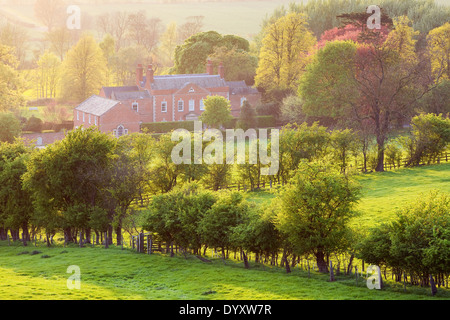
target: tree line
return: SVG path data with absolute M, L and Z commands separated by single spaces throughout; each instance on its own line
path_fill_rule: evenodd
M 168 133 L 156 139 L 149 134 L 138 133 L 116 138 L 92 128 L 74 130 L 67 133 L 65 138 L 41 150 L 34 149 L 19 139 L 11 143 L 5 142 L 0 145 L 0 237 L 4 240 L 8 231 L 14 240 L 18 240 L 22 229 L 23 240 L 28 241 L 37 233 L 45 232 L 47 241 L 57 233 L 63 234 L 65 243 L 75 242 L 80 231 L 89 242 L 91 233 L 100 234 L 107 232 L 107 242 L 112 243 L 113 232 L 117 235 L 116 243 L 121 244 L 123 230 L 130 230 L 131 224 L 153 232 L 163 241 L 175 244 L 188 251 L 198 254 L 207 247 L 219 249 L 225 258 L 228 250 L 237 250 L 245 256 L 251 251 L 263 260 L 270 260 L 281 251 L 285 267 L 289 267 L 288 259 L 295 259 L 301 256 L 314 256 L 321 272 L 327 270 L 327 258 L 332 254 L 357 251 L 352 247 L 358 234 L 349 228 L 348 223 L 355 213 L 355 205 L 360 196 L 360 191 L 351 172 L 346 169 L 347 155 L 351 153 L 348 145 L 358 138 L 349 130 L 329 132 L 317 123 L 311 126 L 304 124 L 283 127 L 280 136 L 280 176 L 286 183 L 281 193 L 268 209 L 246 202 L 240 192 L 217 191 L 223 184 L 223 177 L 231 174 L 232 164 L 173 164 L 172 151 L 176 143 Z M 433 157 L 447 147 L 449 140 L 450 119 L 429 114 L 415 117 L 413 123 L 414 130 L 408 141 L 412 146 L 410 157 Z M 410 210 L 427 210 L 439 220 L 419 224 L 439 231 L 428 231 L 437 247 L 445 249 L 446 224 L 438 219 L 448 219 L 448 200 L 444 194 L 441 202 L 434 204 L 432 200 Z M 260 166 L 247 164 L 234 167 L 240 179 L 253 179 Z M 151 194 L 142 214 L 138 214 L 132 203 Z M 430 248 L 429 266 L 434 265 L 434 259 L 445 259 Z M 398 226 L 382 227 L 370 236 L 377 237 L 380 233 Z M 374 262 L 387 261 L 388 257 L 381 253 Z M 416 226 L 409 216 L 398 223 L 407 223 Z M 211 142 L 203 141 L 203 149 Z M 442 203 L 444 209 L 434 210 Z M 363 260 L 373 261 L 371 255 Z M 432 219 L 424 214 L 423 219 Z M 389 232 L 390 237 L 397 233 Z

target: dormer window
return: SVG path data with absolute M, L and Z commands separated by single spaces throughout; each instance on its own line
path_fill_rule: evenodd
M 138 103 L 137 102 L 133 102 L 132 105 L 132 110 L 134 110 L 134 111 L 138 112 Z

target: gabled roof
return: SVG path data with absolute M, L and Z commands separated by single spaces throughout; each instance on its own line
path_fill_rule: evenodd
M 121 102 L 104 98 L 97 95 L 93 95 L 87 99 L 77 106 L 75 109 L 76 110 L 91 114 L 97 116 L 101 116 L 115 106 Z
M 151 98 L 151 96 L 147 90 L 143 91 L 126 91 L 128 92 L 116 91 L 114 90 L 111 95 L 111 99 L 120 100 L 120 101 L 124 100 L 135 99 L 147 99 Z
M 154 81 L 151 85 L 152 90 L 176 90 L 184 87 L 188 83 L 192 83 L 204 88 L 227 87 L 225 80 L 218 75 L 211 75 L 204 73 L 206 74 L 191 74 L 169 75 L 154 76 Z
M 113 91 L 116 95 L 119 92 L 128 92 L 139 91 L 139 88 L 135 85 L 133 86 L 127 86 L 109 87 L 102 87 L 105 97 L 111 99 L 112 97 Z
M 247 85 L 245 82 L 246 81 L 227 81 L 226 83 L 227 85 L 230 89 L 230 94 L 251 94 L 258 93 L 258 91 L 257 89 Z

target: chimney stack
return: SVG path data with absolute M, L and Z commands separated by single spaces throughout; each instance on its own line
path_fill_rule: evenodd
M 146 76 L 146 87 L 150 88 L 150 84 L 154 82 L 154 72 L 152 68 L 152 64 L 148 65 Z
M 141 87 L 141 83 L 143 80 L 143 69 L 142 64 L 138 64 L 137 68 L 136 69 L 136 83 L 138 87 Z
M 206 73 L 210 75 L 213 75 L 213 65 L 210 59 L 207 60 L 206 69 Z
M 221 79 L 224 79 L 224 67 L 222 62 L 221 61 L 218 67 L 218 73 Z

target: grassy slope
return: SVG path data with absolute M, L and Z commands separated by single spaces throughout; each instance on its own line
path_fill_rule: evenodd
M 295 269 L 292 274 L 286 274 L 282 269 L 257 266 L 253 265 L 250 270 L 245 270 L 240 262 L 227 261 L 225 266 L 220 259 L 214 259 L 212 264 L 206 264 L 192 256 L 187 259 L 156 254 L 149 256 L 117 248 L 103 249 L 98 247 L 94 248 L 47 248 L 42 244 L 38 244 L 41 254 L 35 255 L 26 254 L 16 255 L 21 252 L 35 250 L 34 245 L 25 248 L 17 244 L 9 248 L 4 240 L 0 245 L 0 272 L 3 276 L 0 286 L 0 299 L 211 299 L 405 299 L 430 299 L 429 289 L 415 288 L 408 288 L 407 293 L 403 293 L 402 287 L 393 284 L 385 291 L 368 290 L 362 278 L 356 288 L 354 278 L 339 277 L 337 282 L 329 283 L 326 276 L 315 274 L 310 280 L 305 272 Z M 450 164 L 432 166 L 359 176 L 364 189 L 364 195 L 360 203 L 362 215 L 357 219 L 360 226 L 367 227 L 392 217 L 396 209 L 420 197 L 421 193 L 434 189 L 450 192 Z M 65 271 L 69 265 L 77 265 L 81 268 L 82 284 L 81 290 L 68 290 L 65 284 L 69 275 Z M 274 196 L 268 192 L 249 193 L 249 199 L 262 203 L 270 201 Z M 440 290 L 437 298 L 450 299 L 450 291 Z M 50 255 L 47 259 L 40 258 L 43 254 Z M 61 253 L 64 249 L 68 253 Z
M 381 291 L 368 289 L 361 278 L 357 287 L 354 278 L 337 277 L 338 281 L 329 284 L 326 276 L 314 274 L 309 279 L 306 273 L 296 269 L 290 274 L 286 274 L 282 269 L 254 266 L 249 270 L 245 270 L 241 264 L 229 260 L 225 266 L 221 260 L 214 259 L 210 264 L 204 263 L 194 257 L 185 258 L 179 257 L 171 258 L 161 254 L 145 255 L 118 248 L 103 249 L 99 248 L 51 248 L 39 247 L 41 254 L 34 255 L 26 254 L 16 255 L 24 250 L 33 251 L 35 247 L 7 246 L 4 241 L 0 246 L 0 272 L 3 276 L 0 286 L 0 299 L 171 299 L 192 300 L 211 299 L 236 300 L 247 299 L 251 300 L 326 299 L 429 299 L 428 290 L 419 288 L 409 288 L 406 294 L 402 292 L 402 288 L 396 287 Z M 69 276 L 66 272 L 68 265 L 79 265 L 81 272 L 81 290 L 69 290 L 66 285 Z M 435 299 L 450 299 L 449 291 L 441 290 Z M 47 259 L 40 258 L 43 254 L 50 255 Z
M 204 30 L 214 30 L 224 34 L 235 34 L 249 39 L 260 31 L 260 25 L 266 14 L 271 14 L 273 10 L 281 5 L 285 5 L 289 4 L 290 0 L 268 0 L 269 1 L 225 2 L 178 3 L 169 4 L 151 3 L 152 1 L 115 3 L 106 4 L 86 3 L 80 4 L 81 14 L 86 13 L 95 18 L 95 17 L 104 13 L 120 11 L 132 12 L 145 11 L 148 17 L 157 17 L 166 25 L 174 21 L 179 25 L 183 24 L 188 16 L 204 16 Z M 20 20 L 29 23 L 39 24 L 38 20 L 34 17 L 33 5 L 11 4 L 7 3 L 4 7 L 5 11 L 13 15 Z M 27 28 L 34 40 L 39 39 L 41 36 L 39 31 Z M 95 20 L 93 19 L 91 28 L 95 28 Z
M 381 173 L 372 173 L 365 175 L 358 175 L 357 179 L 360 183 L 362 187 L 362 197 L 358 205 L 358 210 L 361 214 L 356 218 L 354 223 L 361 227 L 365 228 L 372 227 L 382 222 L 395 218 L 395 212 L 433 190 L 438 190 L 450 193 L 450 163 L 445 163 L 440 165 L 433 165 L 414 168 L 404 168 L 397 170 L 388 171 Z M 269 192 L 256 192 L 247 194 L 247 198 L 258 203 L 268 203 L 276 194 Z

